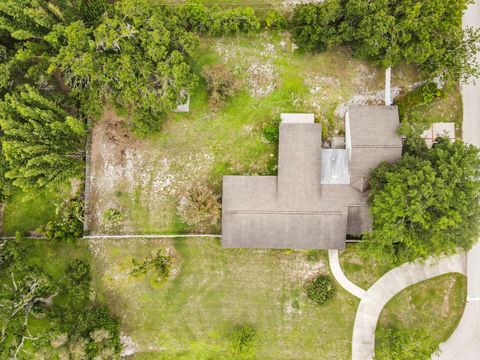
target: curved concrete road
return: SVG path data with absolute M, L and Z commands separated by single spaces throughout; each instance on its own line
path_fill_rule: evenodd
M 383 276 L 370 288 L 366 292 L 362 298 L 356 314 L 354 326 L 352 342 L 352 360 L 370 360 L 374 358 L 375 340 L 375 331 L 379 317 L 384 307 L 397 293 L 406 288 L 417 283 L 434 277 L 453 272 L 466 273 L 465 257 L 464 253 L 438 259 L 430 258 L 423 263 L 418 262 L 412 263 L 407 263 L 389 271 Z M 456 358 L 460 360 L 464 358 Z
M 433 359 L 444 360 L 476 360 L 480 359 L 480 243 L 478 243 L 467 255 L 467 264 L 468 292 L 467 303 L 461 320 L 457 328 L 449 339 L 444 343 L 440 345 L 441 353 L 433 357 Z M 480 79 L 477 79 L 477 84 L 467 84 L 462 87 L 463 103 L 464 108 L 463 131 L 463 140 L 480 148 Z M 475 3 L 470 5 L 468 9 L 464 14 L 463 21 L 464 26 L 471 26 L 480 28 L 480 1 L 478 0 Z M 480 54 L 477 54 L 477 59 L 480 63 Z

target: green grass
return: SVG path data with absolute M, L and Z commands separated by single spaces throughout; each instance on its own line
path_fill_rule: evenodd
M 460 274 L 447 274 L 420 283 L 412 286 L 404 290 L 395 296 L 385 307 L 380 317 L 378 327 L 416 328 L 423 327 L 440 343 L 446 340 L 456 328 L 464 310 L 467 288 L 467 284 L 466 277 Z
M 20 190 L 16 190 L 6 203 L 4 215 L 4 234 L 8 236 L 14 235 L 18 231 L 22 233 L 26 233 L 30 231 L 35 231 L 39 226 L 44 225 L 53 218 L 55 210 L 55 204 L 61 201 L 66 195 L 66 191 L 62 191 L 58 189 L 45 189 L 43 190 L 34 190 L 27 192 Z
M 357 285 L 366 290 L 370 287 L 383 275 L 396 266 L 389 263 L 375 260 L 371 258 L 366 259 L 362 257 L 358 248 L 358 245 L 354 244 L 347 244 L 346 249 L 340 255 L 340 261 L 341 267 L 347 278 Z
M 123 331 L 131 337 L 138 349 L 137 359 L 222 359 L 231 358 L 229 336 L 236 325 L 249 324 L 257 331 L 256 355 L 260 359 L 283 359 L 302 358 L 345 359 L 349 358 L 353 323 L 358 300 L 338 287 L 337 297 L 324 307 L 315 304 L 306 297 L 305 286 L 316 274 L 329 272 L 325 253 L 287 250 L 245 250 L 223 249 L 218 240 L 199 239 L 161 240 L 104 240 L 93 245 L 93 251 L 96 255 L 95 267 L 97 291 L 101 299 L 109 304 L 117 315 L 123 319 Z M 165 248 L 177 258 L 176 273 L 166 286 L 159 288 L 147 277 L 133 280 L 128 274 L 132 258 L 141 259 L 161 248 Z

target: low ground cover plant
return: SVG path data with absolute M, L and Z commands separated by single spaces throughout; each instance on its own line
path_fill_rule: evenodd
M 400 329 L 390 328 L 379 328 L 376 332 L 376 340 L 378 344 L 375 354 L 374 360 L 427 360 L 431 359 L 432 354 L 437 353 L 439 349 L 437 342 L 433 336 L 428 333 L 426 329 L 420 328 L 409 329 L 405 328 Z
M 307 296 L 316 303 L 320 305 L 323 305 L 329 302 L 336 294 L 336 289 L 335 285 L 329 277 L 324 275 L 318 276 L 312 281 L 308 284 L 307 289 Z
M 232 354 L 235 358 L 240 359 L 251 359 L 255 358 L 255 345 L 257 341 L 257 333 L 255 329 L 249 325 L 240 325 L 235 327 L 230 337 L 230 341 L 232 350 Z
M 130 273 L 132 276 L 137 277 L 147 274 L 150 270 L 154 275 L 154 283 L 157 285 L 163 285 L 167 281 L 171 274 L 173 268 L 174 258 L 173 256 L 167 254 L 163 251 L 159 250 L 154 255 L 150 256 L 145 259 L 141 261 L 133 260 L 133 267 Z

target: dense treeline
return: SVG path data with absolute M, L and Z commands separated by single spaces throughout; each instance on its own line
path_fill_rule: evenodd
M 478 50 L 479 31 L 471 28 L 462 31 L 462 14 L 470 0 L 447 0 L 443 1 L 429 0 L 378 0 L 374 1 L 356 0 L 327 0 L 319 4 L 303 4 L 296 7 L 292 19 L 292 34 L 300 48 L 311 51 L 321 51 L 338 44 L 350 45 L 355 56 L 366 59 L 385 67 L 405 63 L 414 64 L 419 68 L 427 79 L 442 75 L 445 79 L 457 81 L 478 74 L 478 65 L 475 61 L 475 55 Z

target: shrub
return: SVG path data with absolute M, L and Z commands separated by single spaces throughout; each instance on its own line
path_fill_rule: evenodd
M 267 30 L 282 30 L 287 28 L 288 26 L 288 22 L 286 18 L 286 17 L 276 10 L 269 10 L 262 20 L 262 27 Z
M 236 358 L 254 358 L 255 356 L 256 333 L 255 329 L 248 325 L 242 325 L 236 327 L 233 331 L 231 338 L 232 352 Z
M 177 209 L 179 214 L 187 225 L 194 230 L 202 232 L 209 231 L 217 231 L 218 229 L 221 215 L 221 207 L 218 195 L 214 193 L 212 189 L 204 185 L 196 183 L 192 186 L 181 200 Z
M 130 274 L 135 277 L 147 274 L 146 273 L 150 270 L 154 271 L 155 275 L 156 284 L 162 284 L 166 282 L 170 276 L 173 265 L 174 258 L 168 254 L 164 254 L 162 250 L 160 250 L 153 256 L 148 257 L 141 262 L 134 261 L 134 266 Z
M 63 241 L 72 242 L 82 237 L 83 233 L 83 225 L 84 221 L 83 214 L 84 208 L 82 199 L 72 199 L 74 200 L 64 202 L 57 206 L 54 219 L 45 225 L 45 234 L 47 238 L 56 241 Z
M 260 20 L 256 16 L 253 9 L 249 7 L 239 7 L 227 10 L 218 8 L 211 13 L 211 23 L 208 32 L 213 35 L 224 35 L 242 33 L 251 33 L 260 30 L 261 24 Z
M 307 294 L 310 299 L 317 303 L 321 305 L 328 303 L 336 294 L 336 288 L 334 284 L 328 276 L 320 275 L 313 280 L 307 287 Z
M 207 85 L 207 91 L 209 95 L 209 104 L 212 109 L 218 109 L 223 103 L 227 97 L 234 95 L 237 88 L 237 82 L 232 72 L 223 64 L 216 64 L 204 68 L 202 74 L 206 81 Z
M 103 214 L 103 219 L 107 230 L 112 230 L 118 227 L 125 219 L 125 215 L 121 213 L 120 209 L 114 208 L 110 208 L 106 210 L 105 210 Z
M 417 108 L 421 106 L 430 104 L 436 99 L 445 95 L 445 93 L 443 90 L 438 88 L 434 82 L 428 82 L 427 84 L 423 85 L 404 95 L 399 97 L 396 103 L 398 107 L 400 119 L 402 121 L 408 118 L 410 120 L 416 118 L 412 115 Z
M 62 279 L 63 290 L 65 291 L 74 304 L 83 304 L 89 299 L 91 287 L 90 286 L 91 279 L 90 266 L 89 264 L 82 260 L 77 259 L 73 261 L 66 267 L 65 274 Z
M 378 344 L 375 354 L 375 360 L 426 360 L 430 359 L 432 354 L 439 351 L 438 343 L 433 336 L 428 333 L 425 329 L 405 329 L 383 328 L 378 328 L 376 332 L 376 340 Z
M 265 125 L 262 130 L 262 133 L 266 140 L 270 142 L 271 143 L 278 145 L 279 141 L 279 133 L 280 119 L 275 119 L 275 120 Z

